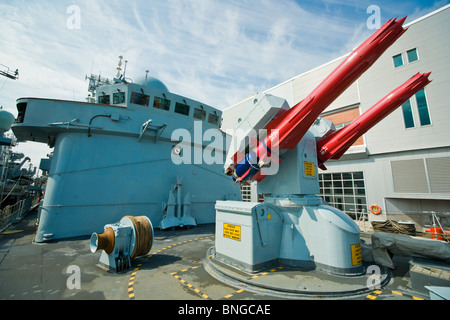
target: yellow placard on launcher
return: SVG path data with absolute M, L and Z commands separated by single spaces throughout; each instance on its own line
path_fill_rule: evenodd
M 355 245 L 351 245 L 352 264 L 354 266 L 360 265 L 362 262 L 361 244 L 355 244 Z
M 241 241 L 241 226 L 234 225 L 230 224 L 224 223 L 223 228 L 223 236 L 226 238 L 233 239 L 231 240 Z
M 305 176 L 314 177 L 315 177 L 315 167 L 314 163 L 308 162 L 304 162 Z

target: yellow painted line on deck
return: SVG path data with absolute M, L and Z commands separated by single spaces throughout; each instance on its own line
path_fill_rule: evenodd
M 159 250 L 151 253 L 146 256 L 145 260 L 147 260 L 153 256 L 166 250 L 171 249 L 177 246 L 191 242 L 201 240 L 213 238 L 216 237 L 213 235 L 211 236 L 205 237 L 188 240 L 170 245 Z M 133 300 L 135 299 L 134 286 L 134 281 L 138 271 L 142 268 L 142 264 L 138 264 L 131 276 L 128 283 L 128 293 L 129 299 Z M 182 283 L 190 288 L 193 288 L 193 286 L 182 279 L 177 275 L 177 271 L 170 274 L 177 279 Z M 205 299 L 210 299 L 206 294 L 201 293 L 198 289 L 193 289 L 198 293 Z M 199 268 L 199 266 L 194 267 L 182 270 L 181 272 L 185 272 L 191 270 Z

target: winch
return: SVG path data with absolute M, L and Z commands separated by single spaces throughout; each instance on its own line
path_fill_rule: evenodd
M 103 250 L 100 259 L 100 264 L 106 267 L 111 271 L 119 272 L 130 268 L 132 260 L 138 257 L 146 255 L 151 249 L 153 242 L 153 237 L 154 233 L 152 224 L 148 217 L 144 216 L 139 217 L 125 216 L 118 222 L 113 224 L 109 224 L 104 227 L 105 232 L 101 234 L 93 233 L 90 240 L 90 249 L 92 253 Z

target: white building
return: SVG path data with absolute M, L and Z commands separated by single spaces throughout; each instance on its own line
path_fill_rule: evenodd
M 413 221 L 419 226 L 430 225 L 431 213 L 438 215 L 444 227 L 450 227 L 450 4 L 440 9 L 406 25 L 408 31 L 393 44 L 366 73 L 350 87 L 323 113 L 322 117 L 332 120 L 338 128 L 344 126 L 363 113 L 389 93 L 418 72 L 432 72 L 430 79 L 434 81 L 370 130 L 338 161 L 329 161 L 325 164 L 329 170 L 320 172 L 321 195 L 332 205 L 352 215 L 356 213 L 368 213 L 370 220 L 390 219 L 398 221 Z M 303 99 L 335 68 L 347 57 L 344 56 L 287 81 L 266 92 L 285 98 L 291 106 Z M 238 112 L 239 104 L 224 111 L 224 119 L 233 119 L 233 115 Z M 381 207 L 381 215 L 375 215 L 369 211 L 372 204 Z M 251 201 L 255 201 L 254 194 Z

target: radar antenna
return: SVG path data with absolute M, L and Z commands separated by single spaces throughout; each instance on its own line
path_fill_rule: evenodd
M 128 60 L 125 60 L 124 63 L 124 69 L 123 73 L 121 73 L 122 69 L 123 61 L 122 63 L 123 58 L 122 54 L 120 57 L 119 55 L 119 61 L 117 69 L 117 73 L 114 79 L 113 79 L 115 83 L 122 83 L 120 82 L 126 83 L 133 82 L 133 80 L 129 78 L 126 78 L 126 71 Z
M 116 78 L 119 79 L 120 79 L 121 75 L 122 77 L 121 73 L 122 67 L 121 69 L 122 64 L 123 56 L 119 56 L 119 62 L 118 64 Z
M 99 87 L 106 85 L 112 84 L 113 82 L 112 80 L 102 77 L 100 76 L 102 75 L 96 75 L 92 74 L 89 76 L 86 75 L 85 80 L 89 79 L 89 83 L 88 90 L 90 92 L 95 93 L 96 89 Z M 95 96 L 95 95 L 96 94 L 92 95 Z

